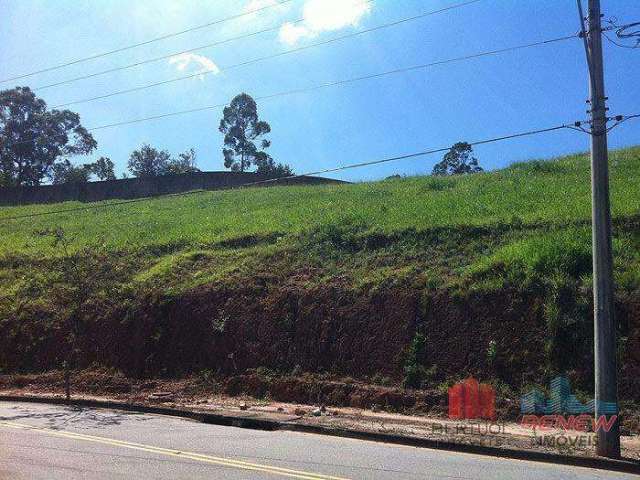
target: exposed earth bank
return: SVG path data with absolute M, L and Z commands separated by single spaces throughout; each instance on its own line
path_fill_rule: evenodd
M 352 377 L 372 384 L 446 390 L 447 384 L 470 375 L 493 381 L 511 394 L 531 384 L 545 384 L 550 375 L 567 372 L 576 388 L 590 391 L 592 374 L 591 322 L 550 326 L 545 313 L 545 298 L 534 292 L 527 294 L 513 290 L 457 296 L 437 291 L 429 292 L 404 286 L 359 293 L 337 279 L 326 284 L 306 286 L 304 273 L 283 278 L 254 277 L 252 281 L 234 289 L 206 286 L 173 298 L 150 294 L 122 305 L 105 299 L 85 309 L 86 318 L 77 344 L 77 369 L 97 365 L 115 369 L 132 378 L 166 378 L 201 373 L 214 377 L 238 376 L 249 369 L 262 369 L 271 377 L 309 373 Z M 0 364 L 6 373 L 44 371 L 60 367 L 67 357 L 67 329 L 52 317 L 55 312 L 33 310 L 3 321 L 3 335 L 0 339 Z M 623 336 L 620 351 L 620 396 L 624 400 L 640 399 L 640 306 L 636 298 L 618 298 L 617 313 Z M 246 386 L 248 393 L 260 396 L 260 387 Z M 569 298 L 564 308 L 574 308 L 575 299 Z

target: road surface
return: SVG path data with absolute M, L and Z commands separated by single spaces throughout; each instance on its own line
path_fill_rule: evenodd
M 340 479 L 566 479 L 615 479 L 640 477 L 584 468 L 563 466 L 516 460 L 508 460 L 482 456 L 283 431 L 270 432 L 202 424 L 180 418 L 97 409 L 22 403 L 0 402 L 0 479 L 164 479 L 267 479 L 290 478 L 313 480 Z

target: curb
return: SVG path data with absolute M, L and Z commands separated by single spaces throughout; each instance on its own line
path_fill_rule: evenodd
M 251 417 L 227 415 L 175 408 L 156 406 L 148 406 L 116 401 L 85 399 L 78 399 L 67 402 L 64 398 L 52 397 L 9 395 L 0 395 L 0 401 L 24 402 L 63 405 L 71 405 L 165 415 L 190 419 L 201 423 L 269 431 L 279 430 L 355 439 L 416 447 L 483 455 L 501 458 L 514 459 L 606 470 L 640 475 L 640 462 L 624 460 L 617 460 L 595 457 L 566 456 L 544 452 L 512 449 L 436 440 L 412 436 L 370 432 L 348 429 L 339 429 L 315 425 L 300 424 L 289 421 L 282 421 Z
M 0 401 L 24 402 L 63 405 L 73 405 L 78 406 L 110 409 L 171 416 L 190 419 L 201 423 L 252 429 L 271 431 L 282 429 L 283 422 L 273 420 L 250 417 L 234 416 L 167 407 L 142 405 L 115 401 L 87 399 L 73 399 L 69 402 L 60 397 L 29 396 L 11 395 L 0 395 Z

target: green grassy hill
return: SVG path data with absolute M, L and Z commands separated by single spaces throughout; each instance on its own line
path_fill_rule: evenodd
M 179 374 L 204 367 L 226 369 L 222 354 L 233 348 L 244 367 L 294 368 L 367 376 L 379 373 L 407 381 L 442 381 L 470 370 L 512 382 L 522 382 L 522 372 L 538 377 L 553 370 L 572 370 L 588 384 L 590 313 L 590 182 L 588 158 L 583 154 L 556 159 L 515 164 L 505 170 L 455 178 L 415 177 L 349 185 L 272 187 L 210 192 L 17 220 L 1 220 L 11 216 L 84 206 L 78 203 L 0 208 L 0 323 L 7 334 L 0 347 L 0 368 L 34 370 L 54 368 L 60 360 L 60 324 L 71 312 L 69 297 L 74 291 L 64 267 L 70 262 L 89 279 L 81 310 L 96 347 L 84 359 L 147 375 L 165 372 Z M 640 362 L 630 352 L 640 350 L 638 302 L 640 286 L 640 147 L 613 152 L 610 158 L 617 280 L 622 337 L 621 356 L 636 376 Z M 420 358 L 411 358 L 411 343 L 424 340 L 427 352 Z M 473 330 L 476 341 L 459 342 L 454 329 Z M 64 231 L 66 249 L 45 232 L 56 229 Z M 107 351 L 114 341 L 127 344 L 117 358 Z M 486 353 L 497 342 L 497 351 Z M 526 340 L 535 333 L 543 337 Z
M 281 187 L 210 192 L 183 197 L 161 198 L 142 203 L 25 220 L 0 223 L 3 240 L 1 247 L 4 254 L 41 254 L 46 242 L 32 239 L 35 228 L 62 227 L 74 237 L 76 246 L 104 244 L 112 250 L 171 249 L 188 245 L 211 245 L 221 241 L 251 235 L 295 235 L 316 228 L 357 223 L 360 229 L 390 233 L 412 228 L 417 230 L 464 225 L 491 225 L 496 223 L 571 222 L 590 218 L 590 183 L 587 157 L 582 155 L 552 160 L 520 163 L 500 171 L 456 178 L 416 177 L 350 185 Z M 640 211 L 638 184 L 640 173 L 640 148 L 616 151 L 611 157 L 612 204 L 614 216 L 634 215 Z M 63 204 L 0 208 L 0 218 L 84 205 L 76 201 Z

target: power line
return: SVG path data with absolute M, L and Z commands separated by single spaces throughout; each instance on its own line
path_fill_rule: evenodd
M 100 100 L 147 89 L 188 79 L 199 77 L 213 73 L 225 72 L 237 68 L 301 52 L 313 48 L 327 45 L 359 36 L 365 34 L 389 28 L 447 11 L 455 9 L 482 1 L 480 0 L 471 0 L 466 2 L 440 9 L 405 18 L 354 32 L 318 42 L 287 50 L 273 54 L 252 59 L 224 67 L 202 71 L 162 81 L 144 85 L 84 99 L 54 105 L 53 108 L 60 108 Z
M 635 45 L 625 45 L 614 40 L 605 33 L 603 31 L 603 36 L 611 43 L 616 46 L 622 48 L 631 49 L 635 49 L 640 48 L 640 39 L 637 39 Z
M 140 61 L 126 65 L 115 67 L 94 73 L 76 77 L 61 81 L 33 88 L 32 90 L 37 91 L 72 83 L 82 80 L 96 77 L 155 62 L 168 59 L 173 57 L 206 49 L 232 42 L 238 40 L 248 38 L 262 34 L 279 30 L 283 24 L 277 26 L 217 41 L 209 44 L 196 47 Z M 288 23 L 297 24 L 305 19 L 298 19 Z
M 373 165 L 423 156 L 431 154 L 447 152 L 452 148 L 449 146 L 390 158 L 386 158 L 381 160 L 371 161 L 331 168 L 313 172 L 309 172 L 299 175 L 294 175 L 272 179 L 248 183 L 240 186 L 244 187 L 284 180 L 291 179 L 303 176 L 308 176 L 331 173 L 339 171 Z M 566 124 L 558 126 L 513 134 L 469 143 L 470 146 L 475 146 L 527 136 L 559 130 L 567 128 Z
M 281 181 L 291 180 L 291 179 L 335 172 L 350 169 L 409 159 L 449 151 L 451 146 L 426 150 L 418 152 L 376 160 L 350 164 L 332 168 L 308 172 L 301 174 L 254 182 L 243 184 L 231 188 L 240 188 Z M 187 192 L 183 192 L 154 197 L 147 197 L 66 209 L 48 211 L 29 214 L 6 217 L 0 217 L 0 222 L 12 220 L 17 220 L 43 216 L 77 212 L 142 202 L 151 200 L 181 196 L 185 196 L 210 191 L 201 189 Z M 498 142 L 528 136 L 556 131 L 567 128 L 573 124 L 563 124 L 556 126 L 511 134 L 481 140 L 469 143 L 471 146 L 475 146 Z M 640 117 L 640 115 L 636 115 L 632 118 Z
M 82 80 L 93 78 L 107 74 L 171 58 L 176 56 L 206 49 L 232 42 L 238 40 L 248 38 L 262 34 L 277 31 L 282 28 L 285 24 L 297 24 L 303 22 L 306 18 L 300 18 L 296 20 L 282 23 L 277 26 L 221 40 L 208 44 L 156 57 L 125 65 L 108 69 L 102 71 L 73 78 L 49 84 L 34 88 L 33 90 L 37 91 L 72 83 Z M 454 5 L 434 11 L 422 14 L 402 20 L 402 23 L 419 19 L 431 15 L 462 7 L 470 4 L 479 2 L 481 0 L 473 0 L 463 3 Z M 370 4 L 374 0 L 366 0 L 361 4 Z
M 176 56 L 194 52 L 248 38 L 262 34 L 280 30 L 284 25 L 289 24 L 295 25 L 304 21 L 305 17 L 294 20 L 281 23 L 276 26 L 224 39 L 211 43 L 163 55 L 121 66 L 108 69 L 90 74 L 80 76 L 33 88 L 32 90 L 37 91 L 59 86 L 116 72 L 171 58 Z M 360 5 L 369 4 L 373 3 L 373 0 L 364 0 Z M 452 6 L 447 9 L 456 8 L 456 6 Z
M 617 36 L 622 39 L 633 38 L 640 37 L 640 22 L 632 22 L 634 23 L 627 24 L 619 27 L 616 31 Z M 632 27 L 636 29 L 628 32 L 626 30 L 630 30 Z
M 308 87 L 284 91 L 256 97 L 255 100 L 266 100 L 279 97 L 311 92 L 317 90 L 333 87 L 337 87 L 366 80 L 379 78 L 387 76 L 419 70 L 442 65 L 485 57 L 553 43 L 575 38 L 575 35 L 572 35 L 511 47 L 489 51 L 417 65 L 406 67 L 340 80 L 315 85 Z M 167 113 L 163 114 L 89 128 L 92 131 L 124 125 L 142 122 L 202 111 L 224 107 L 227 103 L 223 103 L 204 107 Z
M 628 24 L 620 25 L 617 24 L 617 20 L 615 17 L 608 20 L 609 26 L 602 29 L 604 37 L 611 43 L 621 48 L 634 49 L 640 48 L 640 22 L 633 22 Z M 611 30 L 615 30 L 615 33 L 618 39 L 625 40 L 635 39 L 635 45 L 626 45 L 618 42 L 609 37 L 606 32 Z
M 608 117 L 607 119 L 608 121 L 613 120 L 616 122 L 611 126 L 606 129 L 606 133 L 610 131 L 621 124 L 629 120 L 637 118 L 640 118 L 640 114 L 636 114 L 634 115 L 620 115 L 613 117 Z
M 495 50 L 482 52 L 475 54 L 438 61 L 409 67 L 396 69 L 379 73 L 331 83 L 299 90 L 291 91 L 297 93 L 307 90 L 313 90 L 346 83 L 350 83 L 362 80 L 422 69 L 454 62 L 462 61 L 514 51 L 563 41 L 576 38 L 575 34 L 552 39 Z M 59 108 L 76 104 L 88 102 L 146 89 L 188 78 L 193 78 L 201 75 L 204 73 L 197 73 L 191 75 L 130 89 L 111 93 L 100 96 L 54 106 L 53 108 Z M 269 57 L 264 57 L 250 62 L 264 60 Z M 288 92 L 276 95 L 279 96 L 291 93 Z M 244 64 L 250 63 L 246 61 Z
M 339 87 L 358 82 L 403 73 L 420 70 L 432 67 L 505 53 L 554 43 L 576 38 L 576 34 L 562 37 L 484 52 L 417 65 L 385 71 L 341 80 L 333 81 L 302 88 L 284 91 L 255 97 L 256 101 L 268 100 L 280 97 L 312 92 L 318 90 L 335 87 Z M 88 131 L 93 131 L 145 122 L 155 120 L 221 108 L 227 105 L 226 102 L 213 105 L 144 117 L 87 128 Z M 13 143 L 12 146 L 26 144 L 38 140 L 36 138 Z
M 59 69 L 91 60 L 107 56 L 139 47 L 194 31 L 223 23 L 263 11 L 289 3 L 294 0 L 280 0 L 280 1 L 247 11 L 186 29 L 176 32 L 167 34 L 144 41 L 115 49 L 98 54 L 74 60 L 61 64 L 0 80 L 0 83 L 4 83 Z

